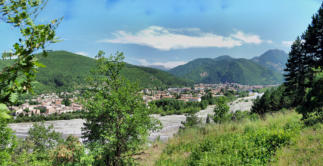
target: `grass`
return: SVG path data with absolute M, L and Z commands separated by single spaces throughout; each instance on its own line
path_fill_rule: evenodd
M 151 145 L 146 147 L 142 152 L 134 157 L 135 159 L 139 164 L 140 165 L 145 166 L 149 166 L 154 165 L 154 164 L 159 158 L 161 154 L 166 146 L 166 144 L 162 142 L 158 141 L 156 142 L 155 142 Z
M 316 166 L 323 165 L 323 124 L 317 124 L 316 126 L 308 128 L 305 128 L 297 138 L 294 144 L 287 146 L 283 148 L 278 151 L 276 156 L 277 160 L 270 165 L 289 165 L 293 166 L 295 165 L 312 166 Z
M 155 155 L 154 159 L 148 165 L 152 165 L 153 161 L 156 160 L 155 165 L 178 165 L 176 166 L 185 165 L 264 165 L 269 163 L 273 163 L 275 159 L 279 161 L 281 158 L 275 158 L 276 151 L 283 147 L 293 143 L 299 134 L 302 127 L 302 124 L 300 120 L 301 116 L 294 112 L 287 112 L 283 113 L 277 113 L 273 115 L 267 115 L 264 120 L 249 120 L 247 119 L 240 122 L 230 122 L 222 124 L 213 124 L 202 127 L 186 129 L 168 141 L 164 148 L 158 148 L 160 155 L 157 161 Z

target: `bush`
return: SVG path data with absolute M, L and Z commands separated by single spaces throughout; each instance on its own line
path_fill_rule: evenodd
M 264 165 L 270 162 L 276 151 L 276 150 L 282 146 L 289 144 L 294 135 L 300 130 L 299 124 L 291 122 L 278 129 L 269 127 L 263 128 L 255 128 L 251 127 L 246 129 L 244 133 L 230 133 L 213 138 L 207 138 L 200 144 L 198 148 L 194 149 L 189 159 L 188 165 Z
M 182 125 L 181 129 L 189 128 L 187 127 L 193 127 L 199 124 L 200 123 L 200 119 L 193 113 L 188 113 L 190 114 L 186 114 L 186 121 L 184 122 L 182 122 L 183 127 Z
M 221 97 L 216 100 L 216 105 L 214 109 L 214 117 L 213 119 L 215 123 L 221 123 L 227 120 L 228 116 L 227 117 L 229 110 L 229 106 L 227 105 L 226 98 L 222 97 Z
M 260 115 L 264 115 L 265 113 L 272 112 L 276 112 L 282 109 L 283 108 L 290 108 L 292 104 L 291 104 L 293 99 L 291 97 L 284 94 L 285 92 L 285 86 L 282 85 L 277 88 L 272 88 L 267 90 L 262 97 L 257 97 L 256 101 L 255 99 L 254 101 L 251 110 L 252 113 L 256 113 Z
M 190 114 L 195 113 L 201 110 L 201 109 L 205 109 L 207 107 L 207 103 L 206 101 L 202 102 L 186 102 L 174 99 L 170 99 L 166 98 L 168 99 L 163 99 L 150 102 L 149 105 L 150 109 L 150 113 L 165 115 L 176 114 L 183 114 L 188 113 Z
M 321 73 L 316 74 L 311 87 L 306 90 L 306 93 L 303 104 L 297 108 L 297 111 L 303 115 L 303 119 L 305 124 L 308 125 L 313 125 L 317 123 L 322 123 L 323 121 L 323 72 L 319 72 Z

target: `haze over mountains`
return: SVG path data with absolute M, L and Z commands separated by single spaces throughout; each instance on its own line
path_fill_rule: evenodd
M 151 66 L 155 68 L 138 66 L 127 64 L 122 73 L 125 77 L 131 81 L 137 81 L 141 87 L 165 87 L 188 86 L 194 83 L 223 83 L 230 82 L 253 85 L 258 84 L 277 84 L 283 81 L 282 71 L 288 55 L 282 51 L 278 50 L 269 50 L 262 55 L 251 59 L 251 60 L 241 58 L 237 59 L 231 57 L 227 55 L 214 58 L 202 58 L 196 59 L 183 65 L 179 66 L 167 71 L 163 66 Z M 85 80 L 89 72 L 95 65 L 95 59 L 65 51 L 54 51 L 49 53 L 48 57 L 44 58 L 39 55 L 40 62 L 46 66 L 45 68 L 41 68 L 37 76 L 38 83 L 36 89 L 41 92 L 46 91 L 54 91 L 58 89 L 65 90 L 72 90 L 81 87 L 86 83 Z M 12 62 L 12 60 L 0 60 L 0 68 L 4 67 Z

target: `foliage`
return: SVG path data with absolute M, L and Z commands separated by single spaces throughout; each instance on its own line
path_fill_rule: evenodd
M 63 101 L 61 102 L 66 106 L 70 106 L 71 104 L 71 102 L 69 98 L 68 97 L 64 97 Z
M 208 58 L 202 58 L 191 61 L 184 65 L 179 66 L 172 69 L 169 72 L 179 77 L 186 79 L 191 80 L 195 83 L 225 83 L 230 82 L 244 84 L 249 85 L 270 84 L 274 84 L 281 83 L 283 80 L 282 74 L 278 72 L 270 70 L 256 63 L 251 60 L 243 59 L 236 59 L 229 57 L 219 57 L 214 59 Z
M 286 112 L 286 114 L 277 113 L 273 115 L 267 115 L 265 120 L 257 119 L 259 120 L 250 121 L 245 119 L 238 122 L 231 122 L 224 124 L 212 124 L 204 127 L 187 129 L 168 141 L 167 145 L 156 164 L 157 165 L 174 165 L 178 166 L 185 165 L 265 165 L 274 160 L 276 151 L 281 148 L 292 143 L 299 133 L 302 127 L 299 115 L 294 112 Z
M 39 13 L 46 3 L 46 2 L 39 0 L 21 1 L 23 0 L 13 0 L 9 1 L 5 0 L 1 0 L 0 5 L 2 16 L 2 20 L 10 24 L 14 27 L 19 29 L 22 36 L 17 43 L 13 44 L 13 53 L 9 53 L 9 57 L 16 56 L 18 57 L 13 64 L 2 69 L 0 76 L 0 103 L 16 103 L 19 94 L 30 92 L 31 90 L 32 83 L 35 79 L 35 74 L 38 70 L 38 67 L 43 67 L 33 53 L 40 50 L 43 50 L 43 55 L 46 55 L 45 46 L 46 44 L 56 42 L 55 30 L 58 24 L 57 18 L 48 24 L 36 24 L 33 20 Z
M 218 97 L 216 101 L 216 103 L 215 107 L 213 111 L 214 111 L 214 115 L 213 119 L 215 123 L 221 123 L 227 120 L 229 109 L 229 105 L 228 107 L 227 102 L 226 100 L 228 100 L 224 97 Z
M 37 59 L 33 54 L 34 52 L 43 50 L 43 55 L 46 55 L 45 46 L 50 43 L 56 42 L 55 30 L 58 24 L 57 18 L 48 24 L 36 24 L 34 20 L 47 2 L 40 0 L 27 0 L 29 1 L 21 0 L 0 0 L 0 7 L 1 19 L 5 22 L 12 25 L 15 28 L 19 29 L 21 36 L 18 41 L 13 45 L 13 49 L 11 53 L 5 53 L 3 57 L 10 58 L 17 55 L 17 58 L 11 62 L 6 63 L 0 74 L 0 138 L 1 142 L 0 151 L 0 165 L 13 165 L 10 161 L 11 155 L 13 154 L 13 150 L 16 144 L 16 140 L 11 131 L 7 126 L 7 121 L 8 117 L 7 112 L 7 107 L 3 104 L 12 104 L 16 103 L 19 95 L 25 93 L 32 92 L 32 83 L 35 79 L 35 74 L 38 70 L 39 67 L 43 67 L 43 65 L 39 63 Z
M 323 157 L 322 159 L 323 153 L 323 143 L 322 145 L 323 139 L 323 124 L 316 124 L 315 126 L 309 127 L 306 128 L 302 130 L 301 134 L 295 138 L 295 143 L 281 149 L 277 152 L 275 158 L 277 159 L 272 163 L 269 165 L 278 165 L 276 166 L 285 165 L 322 165 L 323 161 Z
M 32 128 L 28 131 L 28 136 L 26 139 L 26 141 L 32 143 L 33 145 L 33 151 L 36 151 L 40 153 L 41 154 L 47 154 L 48 151 L 52 149 L 59 143 L 62 141 L 62 137 L 60 133 L 55 132 L 54 129 L 53 125 L 46 127 L 43 122 L 41 123 L 34 123 Z
M 309 125 L 313 125 L 317 123 L 322 123 L 323 121 L 323 72 L 320 72 L 316 74 L 312 84 L 311 87 L 306 90 L 307 91 L 304 100 L 303 104 L 297 108 L 297 111 L 303 115 L 303 117 L 305 124 Z
M 58 114 L 56 113 L 48 115 L 38 115 L 32 114 L 31 116 L 25 115 L 27 116 L 16 116 L 16 118 L 14 119 L 10 119 L 9 122 L 12 123 L 30 122 L 38 122 L 45 121 L 62 120 L 78 119 L 82 119 L 83 117 L 83 111 L 82 110 L 78 111 L 70 112 Z
M 67 138 L 64 142 L 58 145 L 51 153 L 52 166 L 53 165 L 57 165 L 72 166 L 76 165 L 85 166 L 92 165 L 93 161 L 93 156 L 89 154 L 86 154 L 85 148 L 84 147 L 77 137 L 69 135 Z
M 296 40 L 292 46 L 286 70 L 287 74 L 285 76 L 286 80 L 285 84 L 286 88 L 286 93 L 292 100 L 292 106 L 298 106 L 297 111 L 301 113 L 303 116 L 304 123 L 308 125 L 312 125 L 319 122 L 323 122 L 323 116 L 322 112 L 323 104 L 323 94 L 322 90 L 323 76 L 322 72 L 323 64 L 323 47 L 322 43 L 323 33 L 323 2 L 321 6 L 316 14 L 312 17 L 312 21 L 305 32 L 301 37 L 296 39 Z
M 86 79 L 91 69 L 96 65 L 95 59 L 88 57 L 79 55 L 65 51 L 47 51 L 48 56 L 44 57 L 39 54 L 34 55 L 40 60 L 38 61 L 46 66 L 46 68 L 40 68 L 38 73 L 36 75 L 36 82 L 33 84 L 35 88 L 34 90 L 37 94 L 53 92 L 68 92 L 84 88 L 87 84 Z M 124 65 L 126 66 L 122 69 L 121 73 L 124 77 L 133 82 L 138 82 L 141 88 L 157 88 L 178 87 L 190 85 L 191 83 L 185 80 L 183 80 L 168 73 L 169 72 L 162 71 L 155 69 L 127 64 Z M 13 60 L 0 60 L 0 69 L 6 65 L 1 65 L 1 63 L 9 63 Z
M 252 113 L 256 113 L 260 115 L 264 115 L 266 113 L 271 112 L 275 112 L 280 110 L 283 108 L 290 108 L 292 105 L 292 100 L 293 100 L 290 96 L 286 95 L 285 94 L 285 86 L 282 85 L 277 88 L 272 88 L 267 90 L 262 97 L 257 97 L 255 101 L 253 103 L 251 110 Z
M 200 119 L 193 113 L 190 113 L 185 115 L 186 117 L 186 121 L 182 122 L 181 121 L 182 126 L 181 129 L 185 129 L 191 127 L 193 127 L 199 124 L 200 123 Z
M 192 114 L 197 112 L 201 110 L 206 108 L 207 104 L 203 102 L 186 102 L 179 100 L 171 98 L 163 98 L 165 99 L 156 100 L 149 103 L 150 111 L 152 113 L 165 115 L 174 114 L 182 114 L 187 113 Z
M 8 115 L 3 113 L 1 109 L 3 108 L 0 108 L 0 165 L 9 165 L 9 163 L 11 156 L 14 152 L 14 151 L 16 144 L 16 138 L 11 129 L 9 127 L 8 129 L 7 123 L 5 118 L 8 118 Z
M 124 57 L 122 53 L 117 53 L 116 56 L 112 56 L 108 59 L 102 56 L 105 54 L 100 50 L 97 57 L 97 68 L 92 73 L 89 79 L 90 87 L 84 94 L 83 104 L 86 110 L 85 116 L 86 122 L 84 123 L 83 134 L 87 144 L 92 151 L 94 151 L 95 157 L 95 165 L 123 165 L 132 163 L 133 161 L 132 157 L 145 141 L 150 130 L 155 129 L 155 123 L 149 116 L 149 112 L 139 94 L 139 89 L 137 85 L 131 84 L 121 76 L 121 70 L 124 65 L 123 61 Z

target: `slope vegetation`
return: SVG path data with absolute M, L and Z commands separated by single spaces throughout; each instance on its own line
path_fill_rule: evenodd
M 86 78 L 90 71 L 95 65 L 95 59 L 88 57 L 72 53 L 65 51 L 52 51 L 54 52 L 49 52 L 47 57 L 38 56 L 40 62 L 46 66 L 45 68 L 41 68 L 36 78 L 38 82 L 35 87 L 36 92 L 40 93 L 44 92 L 65 91 L 77 89 L 85 85 L 86 83 Z M 135 65 L 126 64 L 126 65 L 122 72 L 123 76 L 133 82 L 137 82 L 142 87 L 164 87 L 179 86 L 190 85 L 190 82 L 178 78 L 167 72 L 152 68 L 135 66 Z M 12 63 L 8 60 L 0 60 L 0 68 L 5 67 L 8 63 Z
M 170 73 L 182 78 L 194 81 L 196 83 L 223 83 L 228 82 L 232 83 L 249 84 L 253 85 L 256 84 L 275 84 L 280 83 L 284 80 L 282 76 L 279 72 L 272 71 L 250 60 L 244 59 L 243 58 L 237 59 L 232 58 L 228 56 L 222 56 L 214 59 L 208 58 L 203 58 L 194 60 L 184 65 L 182 65 L 170 70 Z

